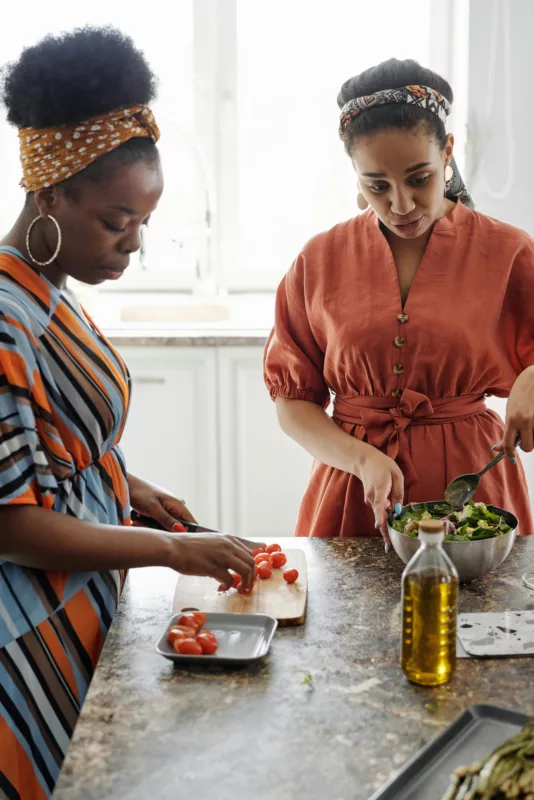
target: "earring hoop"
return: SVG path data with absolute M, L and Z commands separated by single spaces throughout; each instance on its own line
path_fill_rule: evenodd
M 445 167 L 445 181 L 446 183 L 450 183 L 454 175 L 454 171 L 451 165 L 450 164 Z
M 26 248 L 31 261 L 38 266 L 48 266 L 56 259 L 60 251 L 62 243 L 62 233 L 58 222 L 52 215 L 48 215 L 47 219 L 51 220 L 56 227 L 58 239 L 56 248 L 53 255 L 49 260 L 42 262 L 38 261 L 32 254 L 30 246 L 30 238 L 31 232 L 36 223 L 43 218 L 38 216 L 32 220 L 27 230 L 26 237 Z

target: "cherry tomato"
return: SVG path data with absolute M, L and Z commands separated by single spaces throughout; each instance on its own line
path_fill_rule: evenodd
M 218 647 L 218 643 L 216 639 L 213 635 L 208 635 L 205 633 L 201 633 L 196 636 L 196 641 L 201 647 L 202 653 L 206 655 L 212 655 L 217 651 Z
M 246 589 L 240 584 L 237 590 L 239 594 L 246 595 L 250 595 L 254 589 L 255 583 L 253 583 Z
M 270 565 L 272 562 L 272 558 L 270 554 L 263 553 L 259 553 L 254 559 L 257 566 L 261 563 L 267 561 Z
M 211 631 L 207 630 L 203 630 L 197 635 L 201 635 L 205 636 L 210 637 L 216 641 L 217 641 L 215 634 Z
M 176 522 L 172 528 L 172 532 L 178 532 L 182 533 L 187 531 L 186 527 L 181 523 L 180 522 Z
M 179 625 L 173 625 L 169 630 L 167 636 L 169 642 L 172 646 L 176 639 L 187 638 L 195 635 L 196 630 L 190 627 Z
M 202 646 L 193 638 L 187 638 L 175 641 L 174 648 L 178 654 L 185 655 L 197 655 L 199 656 L 203 654 Z
M 287 556 L 282 552 L 274 552 L 272 555 L 272 564 L 274 568 L 280 568 L 284 566 L 287 562 Z
M 195 615 L 200 612 L 192 612 L 184 614 L 180 617 L 178 621 L 178 625 L 184 625 L 191 628 L 194 628 L 196 632 L 200 626 Z
M 231 589 L 232 588 L 237 589 L 239 586 L 241 582 L 241 576 L 236 573 L 234 574 L 233 575 L 233 581 Z
M 205 614 L 199 611 L 194 611 L 196 612 L 192 612 L 193 616 L 197 622 L 198 629 L 201 629 L 205 624 L 207 619 Z
M 298 571 L 295 569 L 288 569 L 290 570 L 286 570 L 283 574 L 283 577 L 286 582 L 290 584 L 295 582 L 298 579 L 299 575 Z
M 255 557 L 260 554 L 265 552 L 266 551 L 260 548 L 256 548 L 258 549 L 253 549 L 251 552 L 252 556 Z
M 261 579 L 269 579 L 272 575 L 272 565 L 269 561 L 264 561 L 258 564 L 257 570 L 258 574 Z
M 271 554 L 275 552 L 280 552 L 282 549 L 280 545 L 276 544 L 271 544 L 266 547 L 266 552 L 270 554 Z

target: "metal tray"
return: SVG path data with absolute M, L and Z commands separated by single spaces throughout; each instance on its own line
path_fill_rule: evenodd
M 452 772 L 460 766 L 467 765 L 487 755 L 493 750 L 519 731 L 527 721 L 527 717 L 522 713 L 489 705 L 472 705 L 439 736 L 415 755 L 395 776 L 368 800 L 439 800 L 448 788 Z
M 156 651 L 162 656 L 178 664 L 219 665 L 244 665 L 254 663 L 266 656 L 278 624 L 275 618 L 262 614 L 252 614 L 211 612 L 206 614 L 207 621 L 204 628 L 213 632 L 217 638 L 220 647 L 215 654 L 198 656 L 177 654 L 167 641 L 167 631 L 172 624 L 176 623 L 184 612 L 180 612 L 171 618 L 156 646 Z

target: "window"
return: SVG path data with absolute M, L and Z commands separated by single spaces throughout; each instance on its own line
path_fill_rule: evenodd
M 340 0 L 321 3 L 299 0 L 177 0 L 174 4 L 153 0 L 148 11 L 123 0 L 97 0 L 82 9 L 64 0 L 45 6 L 35 0 L 13 9 L 9 36 L 3 47 L 3 57 L 15 59 L 24 45 L 31 44 L 51 30 L 85 24 L 113 24 L 129 33 L 147 56 L 160 79 L 160 95 L 154 111 L 163 134 L 160 145 L 166 180 L 165 195 L 145 234 L 142 255 L 119 283 L 107 286 L 103 290 L 191 288 L 199 278 L 234 290 L 273 290 L 302 246 L 313 234 L 355 214 L 355 178 L 337 134 L 338 114 L 336 95 L 344 80 L 387 57 L 412 57 L 450 76 L 450 40 L 459 35 L 450 15 L 463 0 L 411 0 L 408 8 L 397 0 L 378 0 L 374 3 Z M 0 200 L 0 221 L 6 229 L 21 201 L 16 134 L 0 120 L 0 173 L 3 179 Z

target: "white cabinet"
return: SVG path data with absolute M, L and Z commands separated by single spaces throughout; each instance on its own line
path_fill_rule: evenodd
M 125 347 L 120 349 L 132 375 L 132 403 L 122 441 L 122 445 L 129 471 L 160 485 L 185 500 L 192 511 L 205 525 L 216 527 L 219 521 L 218 500 L 216 377 L 216 355 L 214 349 L 199 347 Z
M 191 510 L 201 523 L 241 536 L 287 536 L 293 534 L 298 510 L 311 467 L 311 458 L 279 429 L 274 406 L 263 383 L 262 346 L 238 347 L 149 347 L 122 347 L 121 352 L 131 372 L 133 384 L 132 404 L 122 443 L 129 470 L 168 489 L 186 500 Z
M 221 523 L 223 529 L 241 536 L 265 537 L 293 535 L 298 509 L 308 480 L 312 459 L 305 451 L 283 433 L 277 422 L 275 405 L 270 398 L 263 380 L 262 347 L 223 347 L 218 351 L 220 388 L 219 417 L 220 451 Z

